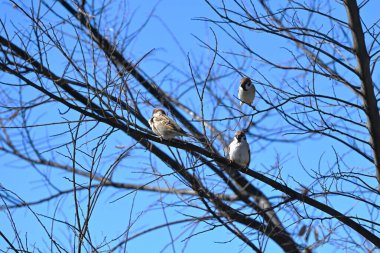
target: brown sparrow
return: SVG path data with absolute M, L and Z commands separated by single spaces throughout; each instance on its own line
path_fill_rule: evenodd
M 249 145 L 246 139 L 245 133 L 242 131 L 237 131 L 232 141 L 228 147 L 228 158 L 232 161 L 244 167 L 248 167 L 250 162 L 250 150 Z
M 252 103 L 255 97 L 255 94 L 256 90 L 250 78 L 246 77 L 243 77 L 240 82 L 240 86 L 238 92 L 238 97 L 240 101 L 240 105 L 242 105 L 244 103 L 245 103 L 249 105 Z
M 170 118 L 166 115 L 165 111 L 159 108 L 154 108 L 152 117 L 148 122 L 153 132 L 158 136 L 164 139 L 169 140 L 177 136 L 185 136 L 189 135 Z

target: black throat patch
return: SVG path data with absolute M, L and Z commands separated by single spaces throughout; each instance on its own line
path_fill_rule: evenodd
M 241 86 L 244 91 L 247 91 L 247 85 L 249 81 L 245 81 L 241 83 Z

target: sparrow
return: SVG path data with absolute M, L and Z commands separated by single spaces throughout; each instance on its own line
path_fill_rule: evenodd
M 170 118 L 166 115 L 165 111 L 159 108 L 155 108 L 153 111 L 152 117 L 148 122 L 152 130 L 155 134 L 161 138 L 168 140 L 169 140 L 177 136 L 187 136 L 188 134 L 176 123 Z
M 249 105 L 253 102 L 255 95 L 256 90 L 253 84 L 252 83 L 251 79 L 247 77 L 243 77 L 240 81 L 240 86 L 238 92 L 238 97 L 240 101 L 240 105 L 243 105 L 241 104 L 245 103 Z
M 242 131 L 237 131 L 232 141 L 228 147 L 228 159 L 244 167 L 245 168 L 249 166 L 250 160 L 250 150 L 249 145 L 246 139 L 245 133 Z

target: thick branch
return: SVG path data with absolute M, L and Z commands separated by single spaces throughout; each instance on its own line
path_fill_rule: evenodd
M 374 86 L 370 69 L 370 59 L 367 50 L 365 40 L 365 36 L 363 32 L 359 10 L 356 0 L 345 0 L 344 2 L 352 34 L 353 47 L 354 49 L 357 61 L 357 70 L 360 75 L 363 105 L 367 115 L 367 125 L 370 136 L 371 144 L 373 152 L 376 169 L 376 176 L 380 185 L 380 120 L 376 97 L 374 91 Z

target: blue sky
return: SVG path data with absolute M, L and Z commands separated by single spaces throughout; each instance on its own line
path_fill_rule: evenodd
M 126 56 L 136 60 L 154 49 L 147 59 L 140 64 L 140 68 L 148 75 L 159 81 L 159 85 L 165 90 L 171 90 L 176 87 L 176 80 L 186 80 L 184 73 L 189 74 L 188 56 L 195 67 L 206 68 L 211 62 L 212 54 L 197 38 L 210 45 L 215 43 L 211 27 L 218 36 L 219 49 L 224 52 L 234 51 L 244 52 L 217 28 L 196 19 L 200 17 L 216 17 L 202 0 L 183 0 L 143 1 L 134 0 L 129 2 L 125 10 L 130 10 L 125 15 L 134 14 L 133 22 L 126 33 L 131 33 L 143 23 L 154 8 L 154 15 L 135 40 L 131 41 L 127 48 Z M 163 209 L 155 194 L 147 192 L 137 192 L 123 197 L 127 192 L 106 188 L 101 194 L 90 225 L 94 241 L 113 238 L 123 233 L 131 220 L 136 220 L 132 227 L 131 233 L 135 233 L 159 224 L 176 220 L 187 215 L 201 214 L 194 209 L 176 208 Z M 293 144 L 278 143 L 271 145 L 264 141 L 251 137 L 252 169 L 265 172 L 271 166 L 276 167 L 276 155 L 280 154 L 282 177 L 292 188 L 299 189 L 298 181 L 305 185 L 312 182 L 300 165 L 301 162 L 308 171 L 331 167 L 335 160 L 333 148 L 340 152 L 345 152 L 345 147 L 334 141 L 316 138 Z M 223 229 L 219 228 L 197 235 L 189 241 L 181 241 L 194 229 L 181 224 L 175 226 L 169 231 L 165 228 L 145 235 L 128 243 L 126 252 L 161 252 L 180 252 L 186 244 L 185 252 L 233 252 L 251 252 L 241 246 L 241 242 Z M 48 195 L 53 189 L 42 182 L 41 177 L 36 168 L 32 168 L 27 164 L 4 154 L 0 163 L 0 184 L 26 200 L 35 200 Z M 30 244 L 40 248 L 49 247 L 49 243 L 35 218 L 26 208 L 11 211 L 22 238 L 27 237 Z M 150 164 L 145 150 L 133 150 L 131 154 L 132 158 L 117 171 L 118 182 L 145 182 L 154 176 L 139 172 L 140 167 L 149 168 Z M 291 46 L 264 34 L 254 34 L 243 33 L 244 37 L 253 44 L 253 48 L 258 52 L 281 62 L 287 55 L 286 47 Z M 73 209 L 72 196 L 68 195 L 43 205 L 32 206 L 34 213 L 56 215 L 61 219 L 73 220 Z M 67 118 L 78 119 L 78 115 L 71 111 L 63 116 L 58 113 L 65 110 L 62 106 L 45 106 L 34 112 L 32 122 L 46 122 L 63 121 Z M 103 170 L 112 164 L 113 158 L 122 151 L 116 145 L 128 145 L 128 138 L 119 131 L 111 136 L 106 143 L 105 157 L 99 170 Z M 254 71 L 259 68 L 272 82 L 280 82 L 283 74 L 259 62 L 257 58 L 253 57 L 247 63 L 247 74 L 257 81 L 265 81 Z M 40 172 L 47 174 L 62 191 L 72 186 L 67 173 L 38 166 Z M 57 126 L 33 129 L 32 134 L 36 137 L 52 136 L 67 130 L 67 124 Z M 373 168 L 359 156 L 353 154 L 345 159 L 350 168 L 357 166 L 368 175 Z M 22 24 L 23 20 L 15 10 L 5 3 L 0 3 L 0 7 L 7 9 L 1 16 L 9 23 Z M 53 225 L 50 219 L 40 218 L 48 229 L 53 229 L 60 237 L 63 245 L 67 245 L 67 228 L 58 224 Z M 215 85 L 221 89 L 235 92 L 240 76 L 236 74 Z M 356 206 L 358 216 L 363 209 L 353 201 L 343 201 L 329 202 L 334 207 L 345 210 Z M 8 235 L 12 233 L 11 225 L 6 213 L 0 213 L 1 231 Z M 175 175 L 169 175 L 163 181 L 153 182 L 153 186 L 179 185 Z M 104 28 L 111 37 L 115 29 L 112 24 L 113 13 L 107 13 L 108 23 L 104 24 Z M 180 100 L 196 108 L 200 104 L 194 99 L 194 94 L 182 96 Z M 258 182 L 252 182 L 270 196 L 280 194 Z M 214 68 L 222 73 L 229 72 L 220 58 Z M 172 172 L 161 162 L 155 161 L 156 166 L 162 174 Z M 365 19 L 374 17 L 375 6 L 369 6 L 365 11 Z M 60 161 L 67 162 L 60 152 L 68 152 L 63 148 L 54 152 L 54 157 Z M 107 130 L 103 126 L 92 132 L 87 141 L 93 137 Z M 53 145 L 64 142 L 68 135 L 54 137 Z M 173 250 L 172 245 L 167 245 L 170 240 L 170 233 L 175 238 L 180 235 Z M 268 243 L 267 252 L 277 252 L 278 247 L 272 243 Z M 320 85 L 321 93 L 330 93 L 330 85 Z M 279 118 L 265 120 L 267 126 L 279 123 Z M 175 201 L 176 197 L 164 196 L 162 202 L 171 203 Z M 56 72 L 61 72 L 60 59 L 54 59 Z M 167 62 L 178 68 L 171 71 L 163 70 Z M 331 247 L 320 247 L 317 252 L 333 252 Z M 200 232 L 208 228 L 203 224 L 198 224 L 195 231 Z M 258 98 L 256 105 L 259 109 L 265 107 L 265 103 Z M 265 87 L 259 85 L 256 90 L 263 95 Z M 143 112 L 149 116 L 152 107 L 147 106 Z M 41 147 L 48 149 L 47 141 L 43 138 Z M 336 89 L 346 96 L 350 96 L 344 89 Z M 235 129 L 228 129 L 227 134 L 232 137 Z M 5 247 L 4 241 L 0 240 L 0 250 Z M 231 57 L 230 61 L 239 61 L 238 57 Z M 88 164 L 85 155 L 79 157 Z M 59 207 L 59 211 L 55 214 L 55 207 Z M 214 112 L 207 111 L 208 117 Z M 178 93 L 184 90 L 180 86 Z M 28 94 L 33 96 L 33 90 Z M 86 197 L 80 192 L 80 197 Z M 152 101 L 153 106 L 158 102 Z

